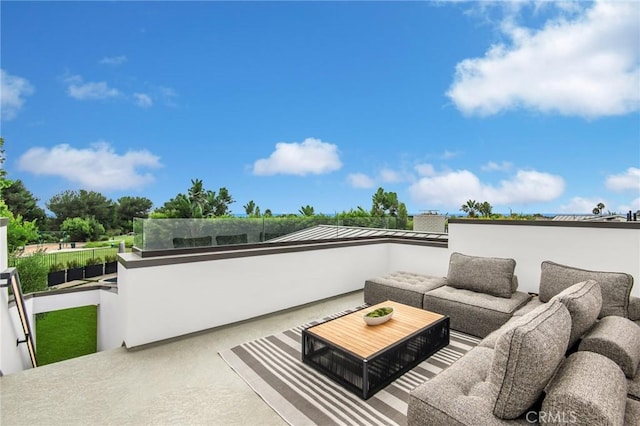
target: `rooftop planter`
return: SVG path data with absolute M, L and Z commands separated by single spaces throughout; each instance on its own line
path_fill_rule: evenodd
M 67 282 L 76 280 L 80 280 L 84 279 L 84 268 L 80 265 L 78 261 L 74 260 L 70 260 L 67 264 Z
M 107 255 L 106 257 L 105 255 L 104 273 L 107 274 L 117 273 L 117 256 L 115 255 Z
M 90 278 L 99 276 L 104 274 L 104 265 L 102 260 L 100 257 L 88 258 L 86 262 L 87 263 L 84 269 L 84 274 L 85 278 Z
M 62 284 L 66 281 L 66 272 L 64 264 L 59 263 L 50 265 L 50 267 L 47 279 L 47 283 L 48 287 L 57 285 Z

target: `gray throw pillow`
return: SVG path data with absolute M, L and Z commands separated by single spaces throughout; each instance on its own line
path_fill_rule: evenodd
M 515 419 L 527 411 L 537 400 L 552 377 L 554 372 L 564 357 L 569 339 L 571 327 L 571 318 L 565 306 L 558 301 L 553 301 L 534 310 L 526 316 L 529 320 L 505 331 L 496 342 L 492 366 L 488 378 L 497 395 L 492 414 L 501 419 Z
M 581 269 L 559 264 L 549 261 L 543 261 L 541 267 L 541 274 L 539 290 L 539 297 L 542 302 L 547 302 L 554 296 L 574 284 L 589 280 L 596 280 L 600 286 L 602 297 L 602 307 L 598 318 L 613 315 L 628 318 L 628 310 L 629 298 L 633 284 L 633 277 L 628 273 L 595 271 Z
M 514 259 L 470 256 L 465 255 L 458 253 L 451 253 L 449 267 L 447 278 L 447 285 L 456 288 L 469 290 L 505 298 L 510 298 L 514 284 L 514 271 L 516 263 Z
M 599 284 L 592 279 L 587 281 L 575 284 L 564 290 L 552 298 L 551 301 L 558 300 L 566 306 L 569 312 L 572 320 L 570 340 L 568 346 L 572 347 L 584 333 L 591 329 L 596 322 L 602 306 L 602 298 Z

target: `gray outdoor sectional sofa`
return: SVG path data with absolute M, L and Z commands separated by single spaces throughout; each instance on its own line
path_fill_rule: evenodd
M 400 272 L 365 281 L 365 303 L 373 304 L 392 300 L 448 315 L 452 329 L 484 338 L 481 342 L 446 370 L 412 390 L 408 406 L 408 425 L 472 425 L 554 423 L 594 425 L 640 425 L 640 298 L 630 297 L 634 277 L 626 273 L 590 271 L 546 261 L 541 264 L 539 295 L 518 292 L 514 259 L 473 257 L 454 252 L 451 256 L 447 278 Z

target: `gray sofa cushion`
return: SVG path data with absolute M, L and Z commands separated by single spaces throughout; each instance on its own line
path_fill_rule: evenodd
M 512 291 L 514 271 L 516 263 L 514 259 L 469 256 L 458 253 L 452 253 L 450 257 L 449 267 L 447 277 L 447 285 L 457 288 L 469 290 L 505 298 L 511 298 Z
M 541 302 L 537 296 L 532 296 L 532 297 L 527 304 L 517 310 L 513 315 L 515 317 L 524 315 L 530 312 L 543 304 L 543 302 Z
M 579 351 L 589 351 L 601 354 L 614 361 L 622 370 L 628 378 L 632 378 L 636 375 L 640 361 L 640 328 L 633 322 L 625 318 L 614 316 L 610 316 L 602 319 L 584 337 L 579 346 Z
M 433 378 L 412 390 L 408 402 L 407 425 L 499 425 L 512 424 L 528 424 L 524 418 L 513 421 L 504 421 L 494 416 L 492 412 L 496 396 L 495 390 L 491 387 L 487 380 L 493 357 L 494 351 L 489 349 L 476 347 L 467 353 L 450 367 Z
M 639 321 L 640 319 L 640 298 L 638 297 L 630 296 L 629 301 L 628 312 L 629 318 L 633 321 Z
M 528 293 L 516 292 L 508 299 L 468 290 L 454 288 L 447 285 L 430 291 L 424 294 L 423 309 L 439 313 L 450 317 L 450 327 L 455 330 L 483 338 L 507 322 L 515 311 L 526 304 L 532 298 Z
M 636 400 L 630 399 L 628 397 L 627 401 L 625 414 L 624 421 L 624 425 L 633 426 L 640 425 L 640 402 Z
M 626 393 L 626 384 L 624 375 L 614 362 L 599 354 L 587 352 L 575 352 L 564 361 L 551 382 L 546 389 L 546 395 L 542 404 L 542 412 L 550 419 L 554 418 L 568 423 L 584 425 L 623 425 L 627 400 Z
M 528 311 L 525 315 L 517 316 L 514 315 L 511 319 L 499 328 L 491 333 L 477 345 L 481 347 L 486 347 L 491 349 L 495 349 L 495 346 L 499 338 L 507 331 L 528 323 L 547 309 L 548 309 L 547 304 L 537 303 L 533 303 L 529 302 L 526 306 L 532 305 L 536 307 Z M 521 308 L 518 312 L 522 311 L 525 308 Z
M 627 391 L 628 397 L 636 400 L 640 401 L 640 372 L 636 372 L 636 375 L 632 378 L 627 378 Z
M 442 277 L 425 275 L 401 271 L 397 271 L 381 277 L 371 278 L 365 281 L 364 292 L 364 299 L 365 303 L 372 305 L 391 300 L 411 306 L 422 308 L 423 298 L 424 293 L 430 290 L 437 288 L 446 284 L 446 278 Z
M 611 315 L 628 317 L 628 306 L 630 293 L 633 285 L 633 277 L 628 273 L 594 271 L 586 270 L 563 265 L 548 261 L 543 261 L 541 267 L 541 274 L 539 290 L 539 297 L 542 302 L 547 302 L 555 295 L 574 284 L 591 279 L 599 283 L 601 290 L 603 302 L 599 318 Z
M 571 316 L 572 321 L 569 347 L 572 347 L 584 333 L 588 331 L 595 323 L 601 310 L 602 302 L 602 298 L 599 285 L 596 281 L 591 280 L 575 284 L 564 290 L 552 298 L 551 301 L 558 300 L 566 306 Z
M 571 326 L 571 318 L 565 306 L 557 301 L 553 301 L 530 314 L 529 321 L 508 330 L 497 339 L 489 380 L 498 392 L 493 412 L 500 419 L 514 419 L 525 413 L 538 399 L 558 366 L 564 357 L 569 339 Z

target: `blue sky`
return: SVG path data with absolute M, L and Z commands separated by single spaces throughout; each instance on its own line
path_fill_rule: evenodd
M 489 201 L 497 212 L 552 213 L 589 213 L 599 201 L 616 213 L 640 209 L 640 3 L 631 2 L 119 2 L 1 2 L 2 129 L 9 179 L 21 179 L 42 205 L 52 196 L 67 189 L 96 190 L 115 200 L 124 195 L 149 197 L 157 207 L 191 186 L 191 179 L 202 179 L 207 189 L 227 188 L 235 200 L 230 209 L 238 215 L 249 200 L 276 213 L 296 213 L 305 204 L 327 214 L 371 205 L 371 197 L 378 187 L 396 192 L 412 214 L 431 209 L 455 215 L 466 200 Z

